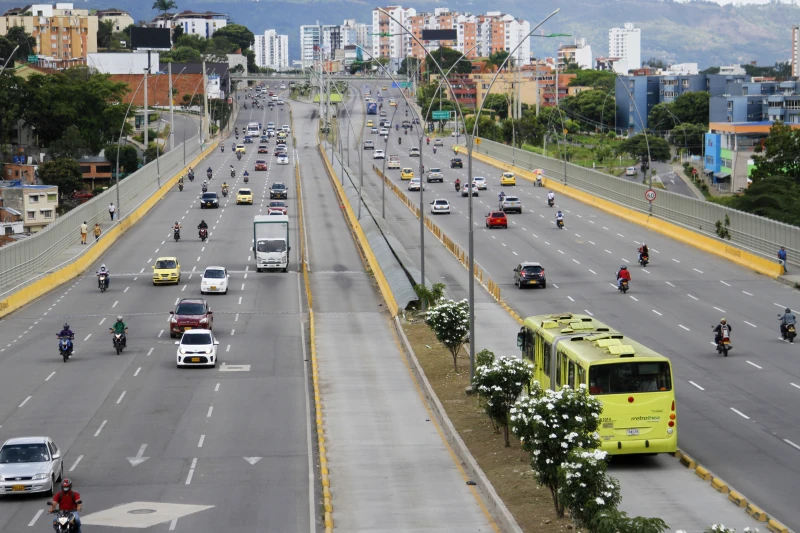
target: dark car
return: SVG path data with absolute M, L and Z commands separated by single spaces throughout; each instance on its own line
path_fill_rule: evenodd
M 179 301 L 174 311 L 170 311 L 169 325 L 170 337 L 173 338 L 180 336 L 184 331 L 194 329 L 213 329 L 213 314 L 209 307 L 208 302 L 204 299 L 190 299 L 186 298 Z
M 288 191 L 284 183 L 277 182 L 272 185 L 270 189 L 270 199 L 288 199 Z
M 219 208 L 219 199 L 217 193 L 213 192 L 207 192 L 202 194 L 200 202 L 201 202 L 201 209 L 208 208 Z
M 514 283 L 521 289 L 526 286 L 539 286 L 546 289 L 546 284 L 545 269 L 537 262 L 521 262 L 514 270 Z
M 253 143 L 252 137 L 248 136 L 245 136 L 243 141 L 245 144 L 249 144 Z
M 463 162 L 461 158 L 456 157 L 451 159 L 450 164 L 450 168 L 463 168 Z
M 263 143 L 268 143 L 269 139 L 269 136 L 265 134 L 260 137 L 260 142 Z
M 486 227 L 491 229 L 493 227 L 498 227 L 507 228 L 508 223 L 508 219 L 504 211 L 494 211 L 487 214 L 486 219 Z

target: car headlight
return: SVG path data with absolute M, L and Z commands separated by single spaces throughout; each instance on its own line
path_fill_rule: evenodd
M 49 478 L 47 477 L 49 476 L 45 473 L 37 473 L 39 474 L 35 474 L 32 476 L 32 480 L 41 480 Z
M 185 348 L 181 347 L 180 347 L 178 351 L 179 351 L 180 354 L 184 354 L 186 353 Z
M 208 321 L 208 319 L 207 318 L 203 318 L 198 322 L 203 323 L 207 323 Z
M 178 321 L 177 317 L 173 316 L 172 318 L 171 316 L 170 322 L 174 324 L 178 322 Z
M 211 348 L 207 348 L 205 351 L 206 354 L 210 354 L 212 353 L 212 349 Z

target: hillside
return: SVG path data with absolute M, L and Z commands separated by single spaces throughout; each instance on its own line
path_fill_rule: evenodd
M 630 21 L 642 28 L 642 58 L 656 57 L 674 62 L 698 62 L 702 68 L 713 65 L 758 61 L 760 65 L 789 60 L 790 52 L 791 24 L 800 22 L 800 6 L 784 3 L 733 5 L 722 5 L 712 2 L 676 2 L 669 0 L 553 0 L 547 4 L 525 0 L 508 0 L 502 4 L 506 12 L 526 18 L 534 24 L 553 9 L 560 6 L 561 12 L 544 27 L 545 32 L 569 33 L 576 37 L 586 37 L 596 56 L 606 54 L 608 29 Z M 270 27 L 289 35 L 290 60 L 297 59 L 299 52 L 299 25 L 316 23 L 337 24 L 350 17 L 367 23 L 371 18 L 371 9 L 378 4 L 361 1 L 343 0 L 178 0 L 179 9 L 206 10 L 228 13 L 235 22 L 243 23 L 257 34 Z M 464 1 L 430 0 L 399 3 L 427 11 L 440 7 L 479 13 L 495 9 L 497 5 L 489 0 L 470 0 Z M 532 46 L 536 56 L 553 55 L 559 43 L 556 39 L 535 39 Z M 151 19 L 156 14 L 149 8 L 151 1 L 127 3 L 136 20 Z M 99 8 L 113 7 L 113 1 L 89 0 L 75 3 L 78 7 Z M 0 1 L 0 9 L 5 10 L 20 2 Z

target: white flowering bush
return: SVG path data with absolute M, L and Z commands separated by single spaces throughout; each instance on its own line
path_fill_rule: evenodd
M 616 509 L 621 500 L 619 482 L 615 479 L 607 476 L 607 452 L 597 449 L 589 450 L 575 449 L 570 454 L 567 460 L 559 466 L 559 497 L 565 508 L 569 510 L 570 515 L 579 528 L 589 528 L 593 518 L 600 512 Z
M 601 410 L 601 402 L 589 394 L 584 384 L 577 391 L 565 386 L 561 391 L 543 390 L 535 381 L 529 396 L 519 400 L 510 411 L 511 430 L 520 440 L 524 449 L 531 453 L 531 463 L 538 482 L 550 489 L 557 516 L 564 517 L 564 504 L 561 500 L 559 492 L 559 466 L 568 460 L 570 453 L 577 449 L 593 449 L 599 447 L 599 437 L 596 431 L 598 427 Z
M 591 533 L 662 533 L 668 530 L 669 526 L 660 518 L 636 517 L 630 517 L 624 512 L 613 509 L 609 509 L 600 511 L 592 518 L 586 529 Z
M 509 432 L 509 417 L 511 409 L 525 388 L 529 387 L 533 374 L 533 365 L 528 361 L 512 357 L 500 357 L 489 364 L 478 366 L 475 370 L 472 385 L 473 389 L 484 401 L 484 408 L 496 429 L 502 426 L 504 433 L 505 447 L 510 447 Z
M 730 528 L 722 524 L 715 524 L 705 530 L 705 533 L 735 533 L 738 531 L 734 528 Z M 743 530 L 743 533 L 757 533 L 760 531 L 756 528 L 745 527 Z
M 450 352 L 453 358 L 454 370 L 458 372 L 457 357 L 459 352 L 469 331 L 469 308 L 468 303 L 465 299 L 459 302 L 451 300 L 443 302 L 430 309 L 425 315 L 425 321 L 432 329 L 437 338 Z

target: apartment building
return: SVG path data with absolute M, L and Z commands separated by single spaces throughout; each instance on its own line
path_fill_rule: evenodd
M 312 66 L 321 59 L 322 31 L 321 25 L 300 25 L 300 55 L 302 68 L 306 68 Z
M 591 46 L 587 45 L 585 38 L 575 40 L 572 44 L 562 45 L 559 46 L 557 57 L 559 70 L 563 70 L 567 64 L 575 64 L 584 69 L 592 69 L 593 63 Z
M 55 220 L 57 215 L 56 211 L 58 204 L 58 187 L 49 185 L 24 185 L 17 181 L 5 181 L 0 183 L 0 196 L 2 196 L 3 206 L 11 209 L 22 214 L 24 232 L 33 233 L 40 231 Z
M 110 20 L 114 22 L 113 32 L 120 32 L 129 26 L 134 24 L 135 22 L 129 12 L 114 8 L 113 9 L 97 10 L 95 14 L 98 18 L 99 23 Z
M 621 74 L 627 74 L 629 70 L 641 67 L 641 29 L 635 28 L 633 23 L 625 23 L 623 28 L 611 28 L 609 31 L 609 57 L 620 58 L 614 65 L 615 71 Z
M 97 41 L 98 19 L 97 15 L 89 15 L 88 9 L 75 9 L 72 3 L 58 3 L 54 5 L 44 4 L 33 4 L 20 8 L 14 8 L 6 11 L 0 19 L 0 36 L 5 36 L 12 27 L 21 27 L 36 39 L 35 50 L 18 50 L 18 57 L 22 58 L 36 56 L 45 59 L 57 69 L 59 65 L 70 66 L 79 58 L 84 62 L 87 54 L 97 52 Z
M 399 6 L 389 6 L 382 9 L 391 15 L 391 17 L 376 8 L 372 12 L 372 24 L 373 32 L 380 35 L 373 35 L 372 50 L 368 52 L 375 58 L 386 58 L 390 59 L 389 68 L 397 71 L 403 59 L 411 55 L 411 44 L 412 40 L 408 34 L 403 28 L 410 26 L 410 18 L 416 16 L 416 9 Z
M 204 38 L 209 38 L 213 36 L 214 32 L 226 26 L 229 22 L 226 14 L 211 12 L 206 12 L 202 13 L 189 11 L 185 11 L 175 14 L 168 13 L 157 16 L 150 24 L 151 27 L 167 28 L 172 29 L 179 26 L 183 29 L 183 33 L 189 35 L 197 35 Z
M 268 29 L 261 35 L 255 35 L 253 48 L 255 55 L 255 64 L 261 68 L 270 68 L 276 70 L 281 70 L 288 69 L 289 64 L 288 49 L 288 35 L 277 34 L 276 30 L 272 29 Z
M 800 26 L 792 26 L 791 41 L 791 73 L 792 77 L 800 77 Z

